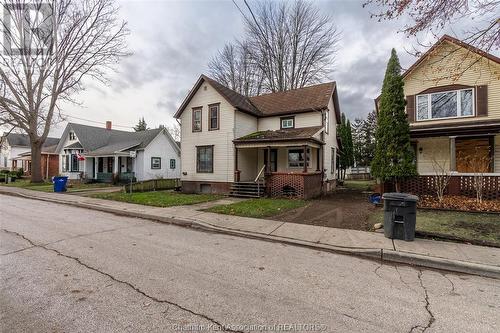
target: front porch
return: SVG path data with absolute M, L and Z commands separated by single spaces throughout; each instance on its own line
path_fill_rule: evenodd
M 132 157 L 125 155 L 113 155 L 111 156 L 85 156 L 85 162 L 84 177 L 88 180 L 96 182 L 110 183 L 115 181 L 118 182 L 127 183 L 135 180 L 134 164 L 134 160 Z
M 292 197 L 306 199 L 312 198 L 321 194 L 323 189 L 323 162 L 322 157 L 323 147 L 320 142 L 273 142 L 245 144 L 241 143 L 235 143 L 235 164 L 234 182 L 231 187 L 231 195 L 242 197 L 259 197 L 265 195 L 273 197 Z

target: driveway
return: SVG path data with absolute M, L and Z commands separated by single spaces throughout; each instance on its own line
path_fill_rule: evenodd
M 368 222 L 368 218 L 377 208 L 368 202 L 368 194 L 365 194 L 360 191 L 351 189 L 339 189 L 335 192 L 311 201 L 307 206 L 284 213 L 274 217 L 272 219 L 282 221 L 337 228 L 360 230 L 368 231 L 373 229 L 373 225 Z
M 500 282 L 492 279 L 427 270 L 419 270 L 406 266 L 381 265 L 375 261 L 280 244 L 201 231 L 62 205 L 0 195 L 2 205 L 0 239 L 1 263 L 0 310 L 0 330 L 6 332 L 93 332 L 97 331 L 110 332 L 136 331 L 169 332 L 217 331 L 217 325 L 224 324 L 227 331 L 255 332 L 267 328 L 276 331 L 290 331 L 291 324 L 297 332 L 311 331 L 311 327 L 327 332 L 413 332 L 430 331 L 497 332 L 500 324 Z

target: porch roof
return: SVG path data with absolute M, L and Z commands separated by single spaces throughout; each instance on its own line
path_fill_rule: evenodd
M 129 141 L 127 142 L 121 142 L 99 148 L 95 150 L 91 151 L 85 153 L 86 156 L 106 156 L 125 155 L 129 154 L 128 150 L 138 146 L 142 143 L 139 141 Z
M 497 120 L 475 120 L 468 122 L 457 122 L 445 124 L 434 124 L 411 126 L 410 129 L 410 138 L 422 138 L 428 137 L 449 136 L 473 135 L 492 134 L 496 134 L 500 133 L 500 122 Z
M 295 145 L 297 140 L 298 141 L 312 142 L 318 144 L 324 144 L 322 141 L 314 137 L 323 127 L 321 126 L 314 126 L 310 127 L 296 128 L 290 129 L 274 130 L 260 131 L 252 133 L 234 140 L 235 145 L 240 145 L 260 143 L 264 143 L 268 145 L 274 143 L 294 142 Z

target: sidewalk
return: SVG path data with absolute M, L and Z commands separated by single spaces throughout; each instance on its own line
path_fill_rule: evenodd
M 207 203 L 195 205 L 160 208 L 73 195 L 41 192 L 19 188 L 0 186 L 0 194 L 15 195 L 33 199 L 65 204 L 112 213 L 119 215 L 142 218 L 240 236 L 255 238 L 271 241 L 275 241 L 335 252 L 366 257 L 383 261 L 403 263 L 464 273 L 486 276 L 500 279 L 500 249 L 465 244 L 419 239 L 409 242 L 387 239 L 380 233 L 322 227 L 261 219 L 232 216 L 205 212 L 198 210 L 206 207 Z M 226 203 L 227 199 L 221 199 L 220 204 Z M 211 202 L 210 206 L 216 202 Z

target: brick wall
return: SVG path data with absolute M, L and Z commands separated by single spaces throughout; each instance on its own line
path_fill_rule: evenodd
M 315 197 L 321 194 L 322 188 L 322 176 L 320 172 L 316 173 L 281 173 L 277 172 L 270 175 L 266 176 L 266 185 L 267 193 L 272 197 L 293 197 L 307 199 Z

